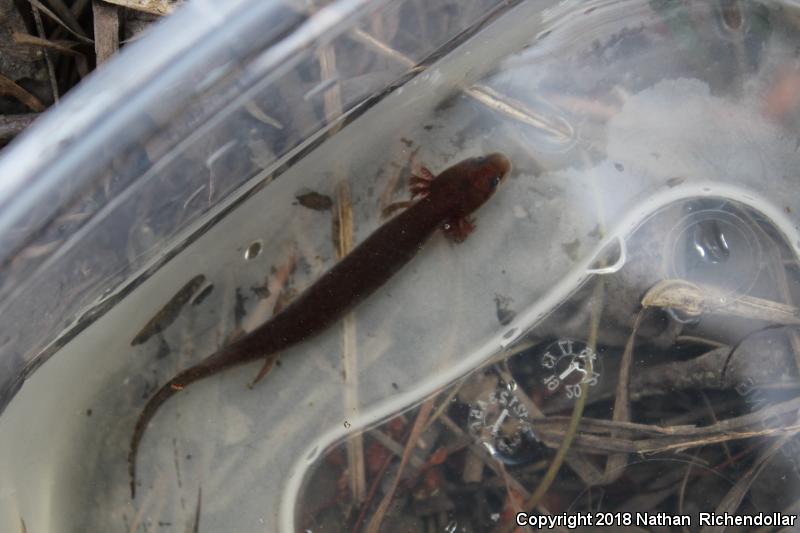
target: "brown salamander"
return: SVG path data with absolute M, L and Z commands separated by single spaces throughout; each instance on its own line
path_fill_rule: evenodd
M 135 477 L 137 450 L 147 426 L 161 405 L 172 396 L 192 383 L 233 366 L 264 358 L 266 361 L 256 381 L 268 372 L 280 352 L 320 333 L 391 278 L 402 266 L 409 262 L 433 233 L 440 227 L 450 239 L 460 242 L 475 228 L 468 217 L 491 197 L 498 185 L 510 172 L 511 164 L 504 155 L 496 153 L 487 156 L 467 159 L 450 167 L 435 177 L 424 168 L 422 177 L 412 176 L 410 180 L 412 197 L 421 196 L 406 209 L 380 227 L 301 294 L 290 304 L 262 325 L 193 366 L 180 372 L 156 392 L 146 404 L 138 419 L 132 436 L 128 460 L 131 494 L 135 498 Z

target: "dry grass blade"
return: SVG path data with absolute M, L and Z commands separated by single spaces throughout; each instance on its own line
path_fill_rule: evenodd
M 10 96 L 18 100 L 32 110 L 38 112 L 43 112 L 46 108 L 38 98 L 20 86 L 12 80 L 0 74 L 0 95 Z
M 800 398 L 794 398 L 747 414 L 723 420 L 709 426 L 699 427 L 690 425 L 672 426 L 663 426 L 640 424 L 628 422 L 615 422 L 601 419 L 583 418 L 579 427 L 582 434 L 593 435 L 609 435 L 613 433 L 629 439 L 649 438 L 655 435 L 671 438 L 680 438 L 719 435 L 727 432 L 736 431 L 752 432 L 754 428 L 763 428 L 764 420 L 773 420 L 779 417 L 784 417 L 800 410 Z M 552 432 L 556 439 L 565 432 L 570 418 L 563 416 L 551 416 L 546 419 L 533 421 L 537 431 L 545 435 Z M 782 430 L 792 429 L 785 426 Z
M 686 489 L 693 469 L 695 466 L 694 462 L 689 462 L 680 483 L 677 496 L 679 514 L 685 514 Z M 687 526 L 681 526 L 683 533 L 689 533 Z M 694 455 L 693 459 L 696 460 L 700 450 L 698 449 Z
M 405 448 L 402 444 L 395 440 L 385 432 L 376 430 L 370 435 L 392 454 L 401 459 Z M 424 467 L 425 463 L 425 458 L 419 453 L 412 453 L 408 461 L 411 466 L 418 469 Z
M 731 302 L 726 304 L 713 307 L 709 306 L 709 312 L 766 321 L 778 324 L 793 325 L 800 324 L 800 308 L 793 306 L 761 298 L 749 296 L 742 296 Z
M 195 513 L 194 519 L 193 523 L 189 529 L 190 533 L 199 533 L 199 528 L 201 512 L 202 492 L 202 488 L 198 488 L 198 492 Z
M 342 360 L 345 384 L 345 413 L 358 412 L 358 357 L 355 315 L 348 313 L 342 320 L 341 338 Z M 334 225 L 338 231 L 335 237 L 337 248 L 337 255 L 340 260 L 349 253 L 354 246 L 352 199 L 349 183 L 344 180 L 337 185 L 336 192 L 336 207 Z M 351 492 L 355 501 L 361 502 L 366 498 L 367 492 L 363 437 L 360 432 L 347 439 L 347 454 L 350 473 L 349 479 Z
M 577 429 L 582 416 L 588 394 L 584 393 L 579 396 L 575 404 L 568 428 L 561 442 L 559 449 L 542 481 L 536 490 L 526 502 L 526 509 L 534 509 L 549 489 L 557 474 L 575 437 L 577 436 Z M 589 374 L 593 371 L 591 359 L 586 358 L 586 369 Z
M 728 297 L 724 291 L 712 286 L 699 286 L 684 280 L 673 279 L 660 281 L 647 293 L 642 302 L 643 307 L 650 307 L 671 308 L 682 312 L 691 317 L 696 317 L 706 313 L 740 317 L 788 325 L 800 324 L 800 308 L 771 300 L 745 295 L 732 299 Z
M 357 28 L 350 32 L 354 39 L 368 46 L 385 56 L 393 59 L 401 63 L 410 68 L 414 67 L 415 63 L 412 59 L 364 31 Z
M 462 379 L 452 386 L 450 390 L 443 400 L 439 402 L 438 406 L 429 420 L 425 428 L 426 430 L 439 419 L 447 410 L 450 407 L 451 403 L 458 394 L 465 380 Z
M 800 432 L 800 425 L 774 428 L 767 428 L 749 431 L 729 432 L 702 438 L 689 439 L 674 443 L 662 442 L 667 439 L 653 439 L 641 441 L 636 444 L 633 451 L 640 454 L 647 453 L 680 452 L 685 450 L 691 448 L 713 444 L 719 444 L 738 440 L 749 439 L 758 437 L 793 436 Z
M 57 103 L 59 99 L 59 91 L 53 63 L 49 50 L 45 49 L 43 52 L 48 74 L 48 78 L 50 82 L 53 102 Z M 46 35 L 41 18 L 40 10 L 34 5 L 32 8 L 35 24 L 37 31 L 42 38 Z
M 574 137 L 574 132 L 567 122 L 553 122 L 552 118 L 537 113 L 522 102 L 499 93 L 490 87 L 483 85 L 474 85 L 465 91 L 469 96 L 488 107 L 513 119 L 549 133 L 558 139 L 565 141 Z
M 117 6 L 109 5 L 99 0 L 93 0 L 93 13 L 96 61 L 98 65 L 106 61 L 115 54 L 116 54 L 119 48 L 119 32 L 120 28 L 119 19 L 119 12 Z
M 692 425 L 678 426 L 661 426 L 621 421 L 617 422 L 609 420 L 584 417 L 581 421 L 579 428 L 582 433 L 595 434 L 609 434 L 613 433 L 632 438 L 638 436 L 667 435 L 671 436 L 696 434 L 704 429 Z M 571 417 L 563 416 L 551 416 L 540 419 L 535 418 L 531 421 L 538 431 L 552 431 L 554 427 L 563 430 L 568 424 Z
M 331 128 L 327 134 L 332 137 L 341 127 L 342 123 L 335 120 L 343 114 L 343 107 L 341 99 L 341 92 L 340 85 L 336 80 L 338 75 L 337 73 L 335 49 L 331 46 L 325 46 L 318 51 L 317 55 L 321 72 L 323 83 L 330 81 L 334 83 L 324 91 L 323 96 L 326 121 L 330 124 Z
M 426 425 L 432 411 L 433 405 L 433 399 L 429 399 L 423 403 L 420 408 L 408 439 L 406 445 L 398 470 L 390 486 L 387 490 L 377 509 L 368 524 L 365 530 L 366 533 L 379 533 L 381 525 L 388 510 L 401 477 L 410 458 L 413 450 Z
M 786 434 L 796 435 L 800 429 L 798 426 L 776 428 L 758 429 L 746 431 L 715 433 L 704 436 L 662 437 L 654 439 L 642 439 L 638 440 L 612 437 L 601 437 L 590 435 L 576 435 L 574 445 L 577 450 L 595 454 L 602 453 L 625 455 L 632 453 L 641 454 L 649 454 L 673 452 L 681 452 L 691 448 L 760 437 L 773 437 Z M 558 433 L 549 433 L 542 435 L 542 441 L 554 448 L 568 431 L 563 431 Z
M 35 10 L 39 10 L 71 34 L 83 42 L 91 44 L 93 40 L 87 37 L 80 27 L 72 28 L 52 11 L 37 0 L 28 0 Z
M 542 499 L 547 493 L 554 482 L 558 473 L 566 459 L 567 453 L 571 448 L 578 434 L 578 430 L 586 403 L 588 392 L 584 392 L 578 396 L 569 419 L 567 428 L 560 442 L 556 454 L 534 492 L 527 498 L 524 504 L 524 509 L 531 511 L 539 507 Z M 600 320 L 602 313 L 602 304 L 605 293 L 605 284 L 602 278 L 598 278 L 598 281 L 594 288 L 592 300 L 592 311 L 587 344 L 592 350 L 596 349 Z M 514 522 L 509 522 L 498 528 L 501 532 L 510 533 L 514 528 Z M 593 371 L 593 362 L 591 358 L 586 358 L 586 371 L 590 376 Z
M 47 48 L 70 55 L 83 55 L 72 48 L 78 44 L 73 41 L 58 41 L 50 40 L 25 33 L 15 32 L 11 35 L 15 43 L 23 45 L 27 45 Z
M 28 34 L 15 32 L 13 35 L 14 43 L 39 47 L 69 55 L 75 58 L 76 63 L 76 67 L 80 76 L 83 77 L 87 76 L 89 72 L 88 62 L 85 55 L 73 49 L 78 43 L 71 41 L 54 41 Z
M 561 139 L 570 139 L 574 133 L 566 123 L 554 124 L 551 118 L 539 114 L 527 107 L 524 103 L 511 99 L 484 85 L 474 85 L 464 89 L 465 94 L 491 109 L 519 122 L 544 130 Z M 354 39 L 368 46 L 380 54 L 393 59 L 412 69 L 419 68 L 412 59 L 360 29 L 355 29 L 350 33 Z
M 113 4 L 134 10 L 162 16 L 170 14 L 182 4 L 182 0 L 102 0 L 108 3 Z
M 360 505 L 361 509 L 357 515 L 355 521 L 350 529 L 353 531 L 359 531 L 373 500 L 378 491 L 379 487 L 383 486 L 383 479 L 391 463 L 396 456 L 402 456 L 402 447 L 397 446 L 400 448 L 396 454 L 386 456 L 379 467 L 377 472 L 373 478 L 366 498 Z M 386 446 L 391 452 L 395 441 L 387 437 L 385 439 L 383 434 L 379 431 L 374 433 L 375 437 Z M 410 433 L 410 429 L 405 430 L 404 441 Z
M 691 317 L 700 316 L 705 309 L 705 298 L 703 292 L 698 286 L 683 280 L 676 280 L 672 279 L 660 281 L 647 292 L 642 301 L 642 307 L 652 307 L 669 308 L 681 311 Z
M 757 460 L 750 468 L 737 482 L 730 490 L 716 508 L 715 511 L 717 515 L 728 514 L 735 514 L 745 496 L 749 490 L 752 484 L 764 468 L 772 458 L 795 434 L 789 434 L 781 437 L 774 442 L 760 454 Z M 707 526 L 702 529 L 700 533 L 722 533 L 726 530 L 726 526 L 722 525 L 716 526 Z
M 78 20 L 72 10 L 65 4 L 64 0 L 46 0 L 52 10 L 64 23 L 77 32 L 85 36 L 86 35 Z
M 530 494 L 522 484 L 509 474 L 505 470 L 501 463 L 497 461 L 494 457 L 490 455 L 486 448 L 476 443 L 472 443 L 469 448 L 483 463 L 483 464 L 491 469 L 494 473 L 503 478 L 505 483 L 518 493 L 526 497 Z M 440 419 L 445 427 L 460 438 L 470 438 L 464 432 L 459 425 L 446 415 L 442 415 Z
M 632 330 L 624 350 L 619 370 L 613 416 L 613 422 L 630 422 L 630 371 L 633 359 L 633 353 L 637 332 L 645 310 L 640 310 L 636 316 Z M 620 453 L 609 456 L 606 463 L 604 473 L 604 482 L 609 483 L 616 480 L 621 476 L 628 459 L 626 453 Z M 611 438 L 616 438 L 616 432 L 612 432 Z
M 575 455 L 565 459 L 568 466 L 588 485 L 593 485 L 599 482 L 602 478 L 602 474 L 593 463 L 581 456 Z M 544 414 L 535 403 L 525 392 L 519 388 L 514 391 L 514 394 L 527 409 L 532 420 L 545 422 L 550 421 L 552 417 L 545 418 Z M 499 372 L 502 378 L 508 382 L 513 381 L 513 377 L 508 370 L 500 370 Z M 566 418 L 567 424 L 569 419 Z
M 250 101 L 245 104 L 246 111 L 254 118 L 265 124 L 270 125 L 279 130 L 281 130 L 285 127 L 279 121 L 265 112 L 257 103 Z
M 71 6 L 70 10 L 74 17 L 78 18 L 81 17 L 85 9 L 89 4 L 91 0 L 75 0 Z
M 587 394 L 581 394 L 575 403 L 568 427 L 563 437 L 560 441 L 557 453 L 551 462 L 545 474 L 534 492 L 525 501 L 522 507 L 523 510 L 531 511 L 538 508 L 542 499 L 549 490 L 566 458 L 566 454 L 570 449 L 577 434 L 577 429 L 581 419 L 586 401 Z M 509 533 L 515 529 L 515 522 L 509 522 L 499 528 L 500 533 Z M 587 360 L 587 369 L 591 374 L 592 368 L 591 360 Z

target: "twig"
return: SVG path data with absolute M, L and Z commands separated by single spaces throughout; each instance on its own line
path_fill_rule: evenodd
M 396 474 L 378 507 L 367 526 L 364 533 L 378 533 L 381 525 L 385 516 L 406 466 L 413 450 L 424 428 L 431 413 L 433 405 L 433 399 L 429 399 L 423 403 L 420 408 L 408 439 L 406 445 L 401 461 Z
M 326 89 L 323 96 L 325 115 L 325 119 L 331 126 L 327 133 L 328 137 L 336 134 L 343 124 L 335 120 L 343 114 L 343 108 L 341 98 L 341 91 L 339 81 L 333 81 L 333 85 Z M 332 45 L 326 45 L 321 48 L 318 53 L 318 60 L 320 64 L 321 77 L 323 82 L 337 79 L 336 59 L 335 50 Z

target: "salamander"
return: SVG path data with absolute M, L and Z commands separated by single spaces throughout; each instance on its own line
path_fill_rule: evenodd
M 148 400 L 137 420 L 131 440 L 128 461 L 131 495 L 135 499 L 135 479 L 137 451 L 148 424 L 164 402 L 190 384 L 231 367 L 264 358 L 265 363 L 254 381 L 259 381 L 270 369 L 281 351 L 320 333 L 380 287 L 413 258 L 436 229 L 442 229 L 446 236 L 457 243 L 462 241 L 476 228 L 469 216 L 490 198 L 511 169 L 511 162 L 503 154 L 495 153 L 485 156 L 466 159 L 448 168 L 436 176 L 423 167 L 421 176 L 411 176 L 409 180 L 412 201 L 401 203 L 407 208 L 386 222 L 305 290 L 291 303 L 266 322 L 193 366 L 180 372 L 165 384 Z

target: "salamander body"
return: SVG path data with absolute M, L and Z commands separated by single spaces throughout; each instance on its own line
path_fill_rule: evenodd
M 421 176 L 412 176 L 410 180 L 412 197 L 421 196 L 403 211 L 385 223 L 323 275 L 290 304 L 262 325 L 193 366 L 182 371 L 161 387 L 147 402 L 138 419 L 132 436 L 128 459 L 131 493 L 135 498 L 135 478 L 137 450 L 148 424 L 165 401 L 190 384 L 231 367 L 264 358 L 265 364 L 255 381 L 261 379 L 269 370 L 280 352 L 320 333 L 380 287 L 415 256 L 436 229 L 442 229 L 449 238 L 460 243 L 475 228 L 468 217 L 491 197 L 498 185 L 510 172 L 511 164 L 504 155 L 496 153 L 487 156 L 466 159 L 448 168 L 436 177 L 424 168 Z

